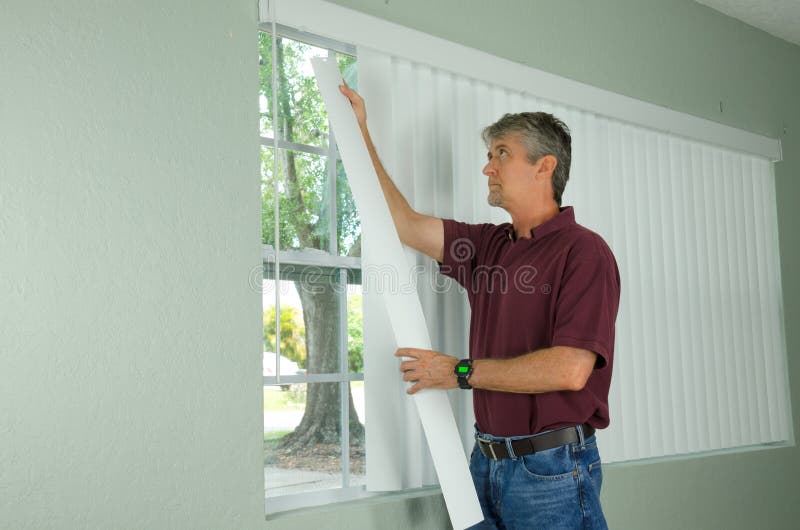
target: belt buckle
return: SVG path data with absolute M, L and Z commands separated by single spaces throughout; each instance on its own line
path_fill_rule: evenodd
M 487 445 L 491 453 L 492 457 L 493 460 L 497 461 L 498 459 L 494 450 L 493 446 L 493 442 L 489 441 L 490 440 L 485 440 L 479 437 L 478 440 L 479 443 Z

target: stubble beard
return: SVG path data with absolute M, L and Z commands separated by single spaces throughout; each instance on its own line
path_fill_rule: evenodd
M 487 201 L 490 206 L 499 207 L 503 205 L 503 200 L 501 194 L 494 190 L 490 190 L 487 197 Z

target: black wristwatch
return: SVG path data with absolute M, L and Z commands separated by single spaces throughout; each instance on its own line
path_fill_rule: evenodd
M 460 389 L 470 389 L 474 388 L 469 384 L 469 379 L 473 372 L 472 359 L 461 359 L 456 365 L 454 370 Z

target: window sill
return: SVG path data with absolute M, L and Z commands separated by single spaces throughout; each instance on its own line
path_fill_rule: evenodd
M 313 506 L 299 504 L 283 510 L 266 513 L 265 519 L 269 522 L 277 522 L 295 517 L 299 515 L 308 516 L 320 515 L 333 511 L 340 511 L 348 508 L 378 506 L 382 504 L 398 502 L 414 499 L 437 496 L 441 496 L 441 489 L 438 485 L 393 492 L 367 492 L 362 488 L 349 488 L 358 491 L 329 490 L 336 495 L 328 495 L 325 501 L 325 496 L 308 494 L 300 494 L 293 497 L 304 497 L 310 502 L 316 502 Z M 265 505 L 268 508 L 271 503 L 268 499 Z M 290 504 L 296 504 L 292 500 Z

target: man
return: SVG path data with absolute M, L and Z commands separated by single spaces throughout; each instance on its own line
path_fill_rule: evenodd
M 439 261 L 440 271 L 466 287 L 471 306 L 470 357 L 462 360 L 436 351 L 400 348 L 395 355 L 413 359 L 400 364 L 404 380 L 413 382 L 409 395 L 425 388 L 458 388 L 473 389 L 477 441 L 470 458 L 470 468 L 486 520 L 474 528 L 505 529 L 607 528 L 599 498 L 603 475 L 594 430 L 609 426 L 608 397 L 613 357 L 614 329 L 621 284 L 615 258 L 602 237 L 576 223 L 572 207 L 561 207 L 561 197 L 569 175 L 571 139 L 567 126 L 547 113 L 507 114 L 483 131 L 489 157 L 483 172 L 488 178 L 488 202 L 505 209 L 511 216 L 512 224 L 469 224 L 420 214 L 411 208 L 384 170 L 367 130 L 364 100 L 344 84 L 339 88 L 351 102 L 401 241 Z

